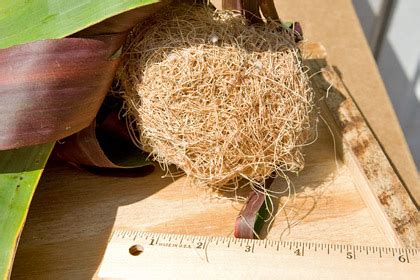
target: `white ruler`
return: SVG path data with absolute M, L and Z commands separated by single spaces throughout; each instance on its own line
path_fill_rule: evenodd
M 301 242 L 265 240 L 256 240 L 168 234 L 122 230 L 113 232 L 108 245 L 98 273 L 98 278 L 127 279 L 341 279 L 420 279 L 420 249 L 389 248 L 370 246 L 359 246 Z

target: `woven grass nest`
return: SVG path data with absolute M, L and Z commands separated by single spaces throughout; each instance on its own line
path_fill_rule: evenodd
M 237 187 L 242 178 L 253 184 L 261 184 L 266 178 L 275 174 L 285 177 L 285 171 L 297 172 L 304 167 L 302 148 L 313 134 L 311 115 L 313 108 L 313 92 L 309 84 L 292 32 L 273 22 L 256 26 L 246 25 L 243 16 L 229 11 L 212 11 L 208 7 L 172 6 L 134 29 L 125 48 L 125 60 L 119 74 L 119 78 L 128 113 L 132 120 L 132 135 L 137 144 L 165 167 L 172 163 L 180 168 L 190 177 L 211 187 L 222 188 Z

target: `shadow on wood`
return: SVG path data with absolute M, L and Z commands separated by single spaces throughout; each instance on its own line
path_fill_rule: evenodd
M 140 201 L 157 192 L 173 181 L 169 178 L 165 179 L 160 178 L 162 172 L 157 171 L 148 176 L 141 178 L 122 178 L 105 176 L 99 176 L 56 162 L 50 162 L 35 194 L 20 242 L 13 269 L 13 279 L 27 278 L 26 271 L 36 271 L 37 274 L 31 274 L 32 279 L 48 278 L 63 279 L 83 279 L 92 278 L 100 263 L 116 218 L 118 207 Z M 140 209 L 137 215 L 143 215 Z M 81 266 L 79 260 L 85 260 Z

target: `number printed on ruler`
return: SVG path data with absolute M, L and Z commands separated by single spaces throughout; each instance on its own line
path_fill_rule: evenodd
M 286 253 L 296 255 L 294 256 L 323 255 L 340 256 L 349 260 L 355 260 L 361 258 L 390 258 L 400 263 L 409 263 L 413 258 L 419 262 L 419 249 L 392 248 L 372 246 L 330 244 L 293 241 L 257 240 L 229 238 L 223 237 L 194 236 L 171 234 L 151 233 L 123 230 L 114 232 L 109 242 L 116 240 L 130 240 L 134 243 L 139 242 L 149 246 L 155 246 L 177 248 L 200 249 L 204 249 L 210 246 L 217 248 L 223 247 L 230 250 L 241 251 L 245 253 L 256 253 L 256 251 L 275 251 L 282 254 Z
M 351 276 L 366 279 L 374 277 L 391 278 L 404 275 L 406 279 L 416 279 L 420 272 L 420 258 L 418 249 L 391 248 L 359 245 L 345 245 L 290 241 L 258 240 L 167 234 L 122 230 L 113 232 L 109 242 L 99 274 L 105 277 L 115 277 L 130 278 L 138 273 L 151 276 L 175 276 L 179 271 L 192 276 L 198 273 L 206 272 L 210 275 L 231 278 L 224 272 L 229 271 L 235 272 L 233 279 L 243 274 L 244 278 L 249 278 L 253 275 L 258 278 L 275 274 L 291 277 L 299 277 L 303 279 L 309 279 L 313 276 L 320 277 L 331 277 L 335 276 L 345 278 L 344 272 L 352 273 Z

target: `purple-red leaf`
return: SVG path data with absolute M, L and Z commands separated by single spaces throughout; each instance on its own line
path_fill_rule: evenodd
M 234 236 L 238 238 L 245 238 L 250 239 L 254 238 L 254 230 L 255 224 L 257 217 L 257 215 L 261 208 L 265 200 L 266 196 L 265 194 L 259 193 L 252 191 L 249 196 L 247 201 L 237 218 L 235 223 Z
M 162 7 L 163 3 L 158 3 L 129 11 L 106 20 L 74 35 L 70 38 L 40 41 L 19 45 L 4 49 L 0 49 L 0 150 L 4 150 L 51 142 L 66 137 L 87 127 L 94 119 L 113 79 L 119 59 L 116 53 L 121 47 L 129 31 L 135 24 L 149 16 Z
M 53 155 L 57 158 L 82 167 L 87 168 L 92 171 L 98 171 L 98 168 L 93 169 L 87 166 L 92 166 L 104 168 L 108 171 L 118 168 L 124 169 L 137 168 L 150 165 L 153 169 L 153 165 L 150 161 L 146 160 L 147 156 L 134 145 L 131 139 L 124 119 L 120 119 L 118 112 L 120 108 L 113 98 L 108 98 L 104 104 L 96 121 L 81 131 L 62 140 L 57 143 Z M 126 170 L 120 174 L 134 173 Z M 111 108 L 107 108 L 110 103 L 115 107 Z
M 243 207 L 237 218 L 235 223 L 234 236 L 238 238 L 246 238 L 250 239 L 254 238 L 260 229 L 256 227 L 257 220 L 260 213 L 266 212 L 267 203 L 264 203 L 266 199 L 268 194 L 266 194 L 267 190 L 269 189 L 275 178 L 276 174 L 274 172 L 270 177 L 265 180 L 264 184 L 258 187 L 261 191 L 252 190 L 249 196 L 247 201 Z M 265 214 L 260 217 L 265 223 Z
M 120 35 L 116 37 L 102 36 L 95 39 L 81 38 L 70 38 L 40 41 L 0 50 L 0 150 L 4 150 L 43 143 L 51 142 L 70 135 L 88 126 L 94 118 L 112 81 L 118 62 L 110 58 L 123 42 L 124 37 Z

